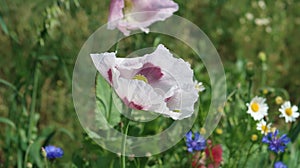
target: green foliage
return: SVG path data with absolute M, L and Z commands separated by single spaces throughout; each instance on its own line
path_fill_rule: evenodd
M 54 162 L 54 167 L 121 167 L 121 157 L 103 149 L 84 132 L 79 123 L 73 107 L 71 93 L 71 74 L 76 57 L 82 45 L 86 40 L 98 27 L 106 23 L 109 9 L 109 1 L 93 0 L 80 1 L 74 0 L 53 0 L 49 1 L 39 0 L 15 1 L 0 0 L 0 49 L 1 53 L 0 74 L 0 167 L 44 167 L 44 162 L 40 153 L 41 147 L 50 144 L 63 147 L 66 156 Z M 278 157 L 291 168 L 298 166 L 300 162 L 299 141 L 300 126 L 299 120 L 293 124 L 286 124 L 283 120 L 278 118 L 280 106 L 275 103 L 275 97 L 280 96 L 285 100 L 290 100 L 295 104 L 300 105 L 300 84 L 298 64 L 300 60 L 299 54 L 300 20 L 300 2 L 295 0 L 264 1 L 216 0 L 174 0 L 179 4 L 180 8 L 176 14 L 188 19 L 200 27 L 208 36 L 216 47 L 223 61 L 226 73 L 228 100 L 222 112 L 223 116 L 218 128 L 222 130 L 222 134 L 215 132 L 209 137 L 214 144 L 221 144 L 223 149 L 223 167 L 266 167 L 271 165 L 276 155 L 269 152 L 266 145 L 260 143 L 262 136 L 256 129 L 256 124 L 246 112 L 246 105 L 256 94 L 267 98 L 270 109 L 269 120 L 283 133 L 287 133 L 292 140 L 285 153 Z M 201 128 L 209 107 L 211 94 L 209 78 L 204 65 L 186 45 L 170 37 L 150 33 L 149 35 L 141 34 L 122 40 L 119 44 L 118 55 L 124 55 L 141 48 L 156 46 L 160 43 L 166 44 L 169 49 L 190 63 L 195 73 L 195 78 L 204 83 L 207 90 L 200 95 L 199 114 L 192 130 L 197 132 Z M 107 129 L 105 122 L 122 132 L 121 124 L 127 121 L 121 115 L 113 101 L 120 101 L 109 85 L 99 74 L 96 79 L 96 120 L 98 129 Z M 191 155 L 186 152 L 184 139 L 175 146 L 162 154 L 140 158 L 126 158 L 127 167 L 189 167 L 191 162 Z M 130 123 L 129 134 L 144 136 L 157 134 L 172 124 L 172 120 L 161 117 L 147 123 Z M 97 130 L 90 130 L 89 135 L 97 139 Z M 253 133 L 258 135 L 257 141 L 250 140 Z M 121 141 L 114 144 L 120 146 Z

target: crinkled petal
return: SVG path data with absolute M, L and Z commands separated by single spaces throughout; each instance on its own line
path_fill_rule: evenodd
M 108 19 L 108 29 L 115 29 L 117 27 L 118 23 L 115 21 L 122 19 L 124 17 L 123 12 L 124 4 L 124 0 L 111 0 L 110 7 L 110 9 Z
M 169 111 L 168 107 L 166 105 L 162 96 L 156 93 L 152 87 L 148 84 L 143 81 L 139 80 L 127 79 L 120 77 L 120 75 L 119 71 L 114 68 L 113 71 L 113 86 L 115 90 L 118 95 L 123 101 L 126 105 L 126 102 L 129 107 L 133 107 L 134 106 L 139 108 L 135 108 L 139 110 L 151 111 L 162 114 L 165 116 L 173 118 L 175 120 L 179 119 L 180 115 L 180 113 L 176 113 Z
M 131 1 L 132 5 L 131 7 L 124 6 L 124 0 L 115 0 L 111 2 L 111 7 L 109 20 L 122 18 L 117 24 L 118 29 L 124 33 L 124 35 L 128 36 L 131 30 L 134 30 L 139 29 L 147 33 L 149 32 L 148 26 L 149 26 L 155 22 L 160 21 L 162 21 L 169 17 L 175 12 L 178 10 L 178 5 L 174 2 L 171 0 L 162 0 L 164 1 L 158 0 L 133 0 Z M 123 16 L 123 13 L 119 12 L 124 8 L 125 10 L 127 15 Z M 116 25 L 111 26 L 115 27 Z M 132 14 L 134 15 L 129 15 Z
M 91 57 L 94 64 L 96 68 L 105 79 L 110 83 L 112 82 L 112 69 L 115 65 L 116 54 L 114 53 L 109 53 L 105 52 L 107 53 L 97 54 L 90 54 Z
M 194 111 L 194 105 L 198 98 L 198 91 L 195 86 L 193 79 L 193 72 L 188 63 L 181 59 L 175 58 L 173 56 L 163 45 L 159 45 L 153 53 L 144 55 L 143 57 L 129 58 L 116 58 L 115 53 L 90 54 L 97 69 L 101 74 L 113 87 L 118 95 L 127 106 L 139 109 L 156 112 L 172 118 L 176 120 L 190 117 Z M 138 75 L 140 75 L 148 80 L 137 80 Z
M 162 68 L 162 72 L 164 75 L 155 83 L 150 84 L 155 88 L 159 89 L 166 93 L 170 92 L 170 89 L 177 89 L 173 96 L 166 94 L 169 97 L 165 97 L 165 99 L 168 99 L 167 103 L 169 108 L 172 110 L 180 111 L 181 115 L 181 118 L 186 118 L 191 116 L 194 110 L 194 105 L 198 98 L 198 92 L 194 85 L 193 76 L 193 72 L 188 63 L 181 59 L 174 58 L 172 54 L 163 45 L 159 45 L 153 53 L 145 55 L 145 62 L 149 62 L 154 65 Z

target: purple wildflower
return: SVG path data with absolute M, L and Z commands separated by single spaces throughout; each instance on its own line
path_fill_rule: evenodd
M 290 138 L 288 138 L 286 134 L 283 134 L 279 139 L 277 136 L 279 132 L 277 129 L 274 133 L 271 132 L 267 134 L 267 135 L 263 137 L 262 142 L 268 144 L 269 146 L 269 150 L 270 150 L 277 153 L 284 152 L 285 149 L 287 144 L 290 142 Z
M 279 161 L 278 161 L 274 164 L 274 168 L 287 168 L 287 167 L 283 162 Z
M 57 159 L 55 158 L 60 158 L 62 157 L 64 153 L 62 149 L 54 146 L 48 145 L 50 146 L 46 146 L 44 149 L 44 150 L 46 153 L 46 157 L 50 160 Z
M 190 130 L 186 135 L 186 144 L 188 152 L 200 151 L 205 149 L 206 147 L 206 141 L 204 137 L 199 134 L 201 133 L 196 133 L 195 132 L 194 139 L 192 138 L 193 134 Z

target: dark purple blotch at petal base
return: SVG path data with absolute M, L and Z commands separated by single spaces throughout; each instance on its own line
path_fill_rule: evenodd
M 129 102 L 127 98 L 125 97 L 123 100 L 123 101 L 129 108 L 137 110 L 142 110 L 143 108 L 143 106 L 137 104 L 132 101 Z
M 107 72 L 109 81 L 110 81 L 111 84 L 112 82 L 112 70 L 110 68 Z
M 161 73 L 161 68 L 150 63 L 145 63 L 141 69 L 137 74 L 138 74 L 142 75 L 146 77 L 149 83 L 152 83 L 158 81 L 163 75 L 162 71 Z

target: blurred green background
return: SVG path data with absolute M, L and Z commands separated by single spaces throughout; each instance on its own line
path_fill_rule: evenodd
M 23 124 L 28 122 L 26 118 L 31 117 L 36 121 L 27 125 L 35 125 L 31 139 L 39 138 L 41 142 L 47 141 L 51 134 L 51 142 L 55 142 L 56 146 L 63 146 L 65 150 L 65 155 L 61 162 L 66 163 L 75 158 L 74 153 L 83 145 L 82 141 L 90 141 L 83 136 L 84 132 L 80 125 L 73 107 L 71 91 L 71 80 L 74 63 L 81 47 L 90 35 L 99 27 L 106 23 L 109 10 L 109 0 L 0 0 L 0 78 L 4 80 L 0 86 L 0 117 L 8 118 L 15 124 L 9 124 L 9 121 L 0 122 L 0 165 L 4 165 L 8 159 L 12 163 L 23 162 L 17 159 L 19 155 L 25 155 L 21 151 L 25 151 L 30 143 L 26 136 L 28 128 Z M 252 1 L 230 0 L 174 0 L 180 5 L 179 10 L 176 14 L 190 20 L 201 28 L 205 32 L 217 49 L 224 65 L 227 77 L 228 93 L 245 80 L 245 75 L 236 75 L 241 71 L 245 71 L 247 67 L 253 65 L 254 71 L 254 88 L 258 90 L 262 88 L 283 88 L 289 92 L 291 100 L 299 104 L 300 100 L 300 70 L 298 66 L 300 62 L 299 52 L 300 48 L 300 1 L 294 0 L 256 0 Z M 97 158 L 97 154 L 86 150 L 85 154 L 87 158 Z M 209 83 L 206 73 L 201 79 Z M 266 56 L 266 60 L 263 65 L 260 58 Z M 182 57 L 189 59 L 188 55 Z

